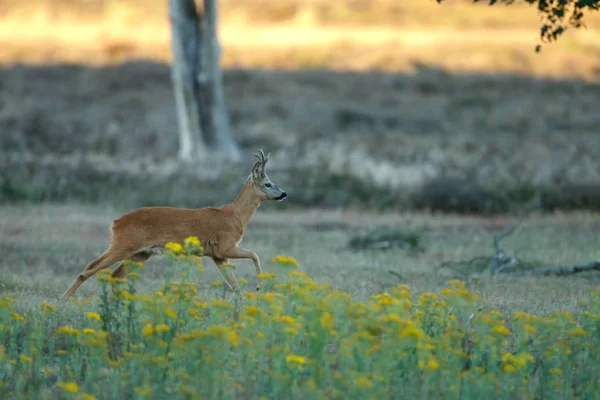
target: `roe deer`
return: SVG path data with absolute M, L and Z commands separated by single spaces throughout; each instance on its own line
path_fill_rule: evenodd
M 157 253 L 169 242 L 183 243 L 186 238 L 196 235 L 204 249 L 203 256 L 211 257 L 231 289 L 236 290 L 238 284 L 233 272 L 225 270 L 224 265 L 230 259 L 251 259 L 254 263 L 258 280 L 257 290 L 264 288 L 260 276 L 262 272 L 259 258 L 255 252 L 237 247 L 245 232 L 245 227 L 263 200 L 282 200 L 288 196 L 286 192 L 270 181 L 265 172 L 265 166 L 268 158 L 261 149 L 255 156 L 259 159 L 254 166 L 241 191 L 233 202 L 218 208 L 210 207 L 198 209 L 185 209 L 166 207 L 147 207 L 138 209 L 124 215 L 111 224 L 111 242 L 108 250 L 97 259 L 89 263 L 62 297 L 67 301 L 85 280 L 116 262 L 121 261 L 120 265 L 112 272 L 111 276 L 123 278 L 126 274 L 125 260 L 144 262 Z

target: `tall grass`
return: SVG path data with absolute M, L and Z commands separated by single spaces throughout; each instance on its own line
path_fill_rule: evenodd
M 5 297 L 0 304 L 0 329 L 3 335 L 0 356 L 0 395 L 4 398 L 107 398 L 357 398 L 549 398 L 594 398 L 600 389 L 600 291 L 591 297 L 578 314 L 560 312 L 540 317 L 519 312 L 509 317 L 487 308 L 480 296 L 465 289 L 463 282 L 453 281 L 439 293 L 411 293 L 409 286 L 400 285 L 363 303 L 310 279 L 291 257 L 279 256 L 272 260 L 275 268 L 261 277 L 266 281 L 266 292 L 225 295 L 221 282 L 214 282 L 214 297 L 199 298 L 193 276 L 203 271 L 198 255 L 200 250 L 191 239 L 185 246 L 171 246 L 170 262 L 178 280 L 170 279 L 160 291 L 149 294 L 135 292 L 143 266 L 131 262 L 127 280 L 111 278 L 107 270 L 97 276 L 102 289 L 99 298 L 77 303 L 79 312 L 71 315 L 46 302 L 36 312 L 20 315 L 14 300 Z

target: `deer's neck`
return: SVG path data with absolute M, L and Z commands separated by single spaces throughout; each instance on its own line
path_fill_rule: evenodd
M 248 223 L 253 216 L 260 205 L 260 200 L 255 194 L 251 186 L 250 179 L 248 179 L 245 184 L 241 191 L 235 200 L 229 205 L 233 211 L 238 217 L 244 226 Z

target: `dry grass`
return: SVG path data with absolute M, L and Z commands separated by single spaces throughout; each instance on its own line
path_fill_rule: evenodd
M 229 70 L 224 75 L 227 101 L 235 136 L 250 157 L 260 147 L 273 153 L 271 169 L 280 184 L 294 194 L 293 201 L 301 205 L 340 206 L 352 204 L 403 207 L 416 205 L 427 208 L 434 196 L 449 203 L 435 206 L 440 210 L 507 211 L 507 200 L 515 200 L 519 209 L 539 190 L 551 196 L 549 209 L 587 201 L 590 208 L 599 209 L 600 159 L 594 155 L 600 139 L 597 132 L 600 116 L 593 111 L 598 101 L 598 84 L 579 81 L 539 79 L 518 75 L 462 74 L 420 65 L 415 74 L 368 72 Z M 24 66 L 1 69 L 0 146 L 5 153 L 0 158 L 0 196 L 8 199 L 109 201 L 120 205 L 126 195 L 129 205 L 197 205 L 231 196 L 230 186 L 247 173 L 248 165 L 236 166 L 218 182 L 209 167 L 198 162 L 194 168 L 174 169 L 170 164 L 177 153 L 176 120 L 168 66 L 143 62 L 96 68 L 81 66 Z M 496 199 L 486 207 L 486 192 Z M 32 194 L 10 195 L 22 189 Z M 210 191 L 189 189 L 210 186 Z
M 452 275 L 441 273 L 437 267 L 441 261 L 467 258 L 492 252 L 490 234 L 504 228 L 515 220 L 503 218 L 457 217 L 420 214 L 376 214 L 360 212 L 325 212 L 319 211 L 275 213 L 265 204 L 250 225 L 243 245 L 258 252 L 268 271 L 270 258 L 281 253 L 296 256 L 305 271 L 317 281 L 327 283 L 346 291 L 360 299 L 390 288 L 398 283 L 398 279 L 386 272 L 391 269 L 399 273 L 415 292 L 436 291 L 445 286 Z M 0 267 L 3 271 L 0 295 L 12 295 L 28 304 L 54 299 L 61 294 L 87 262 L 97 257 L 104 250 L 108 240 L 108 225 L 123 211 L 99 207 L 59 206 L 46 205 L 39 207 L 0 207 L 0 238 Z M 596 235 L 600 230 L 600 219 L 597 215 L 579 214 L 533 215 L 514 235 L 505 240 L 504 247 L 523 259 L 553 265 L 577 263 L 600 258 Z M 543 315 L 554 310 L 577 310 L 579 304 L 600 282 L 597 273 L 561 278 L 476 279 L 470 286 L 483 296 L 490 306 L 505 311 L 521 310 Z M 383 225 L 423 231 L 423 245 L 426 250 L 423 254 L 400 250 L 356 252 L 346 247 L 349 240 L 355 234 Z M 145 292 L 164 283 L 165 275 L 160 257 L 148 261 L 141 284 Z M 207 260 L 205 273 L 200 283 L 202 290 L 209 291 L 211 282 L 220 279 L 217 270 Z M 255 279 L 251 263 L 239 261 L 236 274 L 252 283 Z M 98 294 L 98 285 L 93 279 L 80 288 L 79 297 Z
M 391 2 L 341 2 L 336 6 L 320 1 L 302 3 L 291 1 L 276 5 L 256 0 L 242 5 L 232 1 L 223 2 L 220 33 L 225 49 L 223 62 L 226 67 L 313 68 L 364 70 L 375 68 L 390 71 L 411 71 L 415 62 L 437 65 L 455 71 L 506 71 L 527 73 L 539 76 L 567 76 L 595 79 L 598 73 L 599 32 L 593 28 L 598 18 L 591 14 L 587 20 L 590 29 L 569 31 L 561 41 L 548 47 L 542 54 L 534 53 L 540 22 L 533 8 L 523 5 L 488 7 L 460 2 L 450 2 L 440 5 L 433 1 L 408 1 L 399 6 Z M 17 7 L 5 0 L 5 12 L 0 24 L 0 40 L 3 50 L 0 63 L 20 62 L 39 63 L 64 61 L 99 65 L 118 63 L 135 57 L 168 62 L 171 56 L 169 44 L 170 36 L 165 3 L 152 2 L 147 4 L 106 2 L 104 7 L 88 9 L 77 2 L 66 2 L 52 6 L 40 1 L 28 8 Z
M 430 206 L 433 195 L 453 204 L 455 195 L 480 205 L 461 207 L 469 211 L 506 210 L 504 196 L 521 204 L 538 191 L 550 193 L 552 205 L 600 204 L 600 165 L 594 149 L 599 147 L 597 103 L 600 45 L 597 16 L 588 16 L 588 29 L 573 30 L 538 54 L 534 52 L 540 22 L 533 8 L 521 5 L 490 7 L 452 0 L 440 5 L 433 1 L 291 1 L 279 2 L 222 0 L 221 36 L 224 44 L 225 89 L 235 137 L 249 154 L 261 146 L 272 151 L 288 189 L 305 194 L 302 205 L 338 206 L 359 203 L 381 206 Z M 180 184 L 171 186 L 160 180 L 138 187 L 122 175 L 162 170 L 177 153 L 176 122 L 168 65 L 170 54 L 166 2 L 117 1 L 89 2 L 74 0 L 23 2 L 0 0 L 0 63 L 7 65 L 0 70 L 0 198 L 107 200 L 106 187 L 114 188 L 112 198 L 122 199 L 124 194 L 138 194 L 134 204 L 197 204 L 216 199 L 185 190 L 196 178 L 175 177 Z M 481 193 L 489 193 L 503 205 L 481 206 Z M 446 188 L 462 189 L 472 182 L 475 188 L 448 196 Z M 159 63 L 129 62 L 141 58 Z M 20 62 L 40 65 L 12 66 Z M 438 209 L 458 209 L 441 204 Z

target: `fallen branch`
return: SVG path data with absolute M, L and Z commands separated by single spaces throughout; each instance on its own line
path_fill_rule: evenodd
M 394 271 L 390 270 L 388 272 L 393 275 L 395 276 L 402 281 L 405 279 L 398 273 Z
M 600 261 L 593 261 L 588 263 L 569 266 L 558 266 L 554 267 L 550 266 L 528 270 L 519 270 L 515 268 L 523 265 L 514 257 L 510 256 L 506 256 L 506 252 L 501 248 L 501 241 L 515 232 L 525 219 L 534 209 L 538 207 L 537 201 L 536 205 L 527 210 L 518 222 L 499 233 L 493 234 L 493 243 L 494 255 L 490 256 L 477 256 L 467 260 L 453 261 L 446 261 L 440 264 L 438 268 L 448 268 L 464 276 L 467 281 L 470 275 L 469 267 L 478 262 L 487 263 L 488 266 L 486 270 L 491 276 L 501 274 L 507 276 L 523 277 L 528 276 L 563 276 L 575 274 L 588 271 L 600 271 Z
M 522 271 L 508 271 L 502 273 L 513 276 L 562 276 L 575 274 L 583 272 L 592 271 L 600 271 L 600 261 L 594 261 L 589 263 L 583 264 L 579 264 L 571 266 L 567 266 L 547 267 L 530 270 Z
M 491 261 L 489 272 L 493 275 L 506 268 L 507 264 L 514 265 L 517 261 L 512 257 L 505 257 L 505 253 L 500 246 L 501 240 L 513 234 L 529 215 L 534 210 L 539 207 L 539 199 L 535 204 L 535 205 L 526 210 L 518 222 L 499 233 L 494 235 L 493 240 L 493 245 L 495 254 Z

